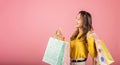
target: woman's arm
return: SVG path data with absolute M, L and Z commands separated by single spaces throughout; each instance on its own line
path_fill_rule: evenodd
M 87 39 L 88 49 L 89 53 L 92 58 L 92 65 L 94 65 L 94 58 L 97 57 L 97 51 L 95 43 L 95 40 L 93 36 L 89 34 L 92 34 L 92 32 L 89 32 L 87 35 Z

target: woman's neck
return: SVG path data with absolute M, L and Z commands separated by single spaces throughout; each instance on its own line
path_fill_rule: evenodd
M 79 28 L 79 32 L 82 33 L 83 33 L 83 32 L 82 28 Z

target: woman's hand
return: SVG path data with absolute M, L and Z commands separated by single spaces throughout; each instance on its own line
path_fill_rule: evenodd
M 57 29 L 55 33 L 55 38 L 61 40 L 65 41 L 65 39 L 62 34 L 60 30 L 61 29 Z

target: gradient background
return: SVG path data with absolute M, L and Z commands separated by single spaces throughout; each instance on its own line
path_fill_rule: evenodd
M 112 65 L 120 65 L 120 51 L 119 53 L 120 47 L 120 21 L 120 0 L 58 0 L 60 1 L 56 0 L 0 0 L 0 65 L 4 65 L 8 64 L 9 65 L 19 65 L 17 64 L 24 65 L 48 65 L 48 64 L 43 62 L 42 60 L 47 44 L 49 37 L 53 36 L 55 32 L 55 30 L 59 28 L 61 29 L 63 34 L 66 38 L 67 41 L 69 41 L 69 39 L 70 35 L 74 32 L 75 28 L 75 18 L 77 13 L 81 10 L 85 10 L 91 13 L 93 18 L 93 22 L 94 30 L 105 43 L 107 47 L 112 55 L 115 61 Z M 87 65 L 91 65 L 91 62 L 90 55 L 87 61 Z

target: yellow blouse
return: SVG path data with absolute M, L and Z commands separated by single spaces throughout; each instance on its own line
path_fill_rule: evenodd
M 94 38 L 92 36 L 88 37 L 87 38 L 87 42 L 89 43 L 85 43 L 81 40 L 84 40 L 82 38 L 80 39 L 77 38 L 83 34 L 79 33 L 76 39 L 71 41 L 70 42 L 70 55 L 71 59 L 76 59 L 83 58 L 87 58 L 88 56 L 88 52 L 92 58 L 96 57 L 97 55 L 96 46 L 95 48 Z

